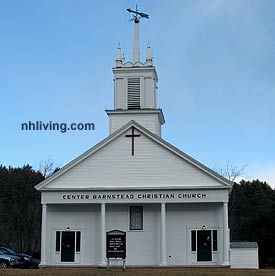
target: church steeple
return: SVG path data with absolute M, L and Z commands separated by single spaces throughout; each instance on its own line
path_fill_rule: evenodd
M 126 10 L 129 12 L 134 13 L 134 21 L 135 25 L 134 34 L 134 42 L 132 62 L 125 62 L 124 54 L 121 58 L 121 48 L 119 43 L 116 61 L 116 66 L 113 70 L 114 76 L 114 110 L 105 110 L 110 118 L 110 134 L 131 120 L 135 120 L 149 130 L 158 135 L 161 136 L 161 125 L 165 122 L 163 114 L 161 109 L 157 108 L 157 85 L 158 79 L 156 70 L 153 64 L 153 58 L 150 45 L 147 46 L 146 60 L 144 63 L 140 61 L 139 40 L 139 18 L 143 17 L 148 19 L 149 15 L 128 9 Z

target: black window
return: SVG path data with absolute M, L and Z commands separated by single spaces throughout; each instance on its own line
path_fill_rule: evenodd
M 82 232 L 78 231 L 76 233 L 76 252 L 80 252 L 80 245 L 81 237 L 81 233 Z
M 56 231 L 56 252 L 60 252 L 60 231 Z
M 217 243 L 217 230 L 213 230 L 213 251 L 217 251 L 218 250 Z
M 191 233 L 191 249 L 192 251 L 196 251 L 196 232 L 198 231 L 192 230 Z
M 130 230 L 143 230 L 143 206 L 130 206 Z

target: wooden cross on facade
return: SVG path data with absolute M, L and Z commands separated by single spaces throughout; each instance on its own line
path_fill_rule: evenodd
M 139 137 L 142 135 L 138 134 L 136 134 L 135 135 L 134 130 L 136 128 L 132 127 L 132 133 L 129 135 L 125 135 L 125 137 L 130 138 L 132 138 L 132 156 L 134 156 L 134 139 L 135 137 Z

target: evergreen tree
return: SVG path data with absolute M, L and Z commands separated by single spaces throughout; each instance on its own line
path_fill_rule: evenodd
M 35 190 L 33 187 L 44 179 L 41 173 L 33 170 L 31 166 L 27 165 L 20 168 L 13 168 L 11 167 L 7 168 L 1 165 L 0 168 L 0 244 L 7 246 L 15 250 L 20 251 L 28 252 L 40 251 L 40 239 L 41 217 L 41 212 L 40 193 Z
M 231 240 L 236 241 L 236 240 L 243 241 L 256 241 L 259 247 L 260 267 L 271 266 L 275 267 L 275 192 L 266 182 L 262 182 L 258 180 L 253 180 L 252 182 L 248 181 L 241 181 L 240 184 L 234 184 L 231 194 L 229 204 L 229 222 L 231 233 Z

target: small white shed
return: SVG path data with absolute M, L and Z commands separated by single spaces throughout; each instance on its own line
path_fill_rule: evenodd
M 230 258 L 231 268 L 250 268 L 257 269 L 259 268 L 258 255 L 258 246 L 257 242 L 231 242 L 230 245 Z

